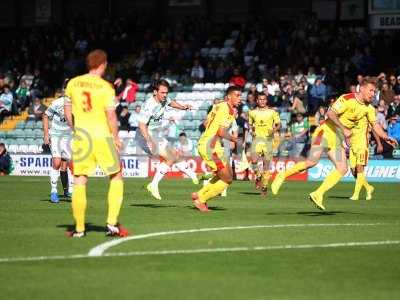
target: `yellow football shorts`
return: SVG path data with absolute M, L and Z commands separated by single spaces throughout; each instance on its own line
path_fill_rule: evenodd
M 119 172 L 121 168 L 120 163 L 119 155 L 111 137 L 97 138 L 93 138 L 89 136 L 75 135 L 72 144 L 72 153 L 73 169 L 74 175 L 91 175 L 95 170 L 97 165 L 101 168 L 106 175 L 110 175 Z
M 266 160 L 271 160 L 273 152 L 273 138 L 271 137 L 263 138 L 259 138 L 255 137 L 253 141 L 251 148 L 251 153 L 255 153 L 259 156 L 263 156 Z
M 323 124 L 318 127 L 317 127 L 312 136 L 311 146 L 317 145 L 318 146 L 319 145 L 325 148 L 332 149 L 338 149 L 343 146 L 343 140 L 342 135 L 338 133 L 327 125 Z
M 224 154 L 224 150 L 222 146 L 218 143 L 213 147 L 208 146 L 210 145 L 204 144 L 199 144 L 198 146 L 198 150 L 199 154 L 207 166 L 210 170 L 210 171 L 215 172 L 224 169 L 227 165 L 227 159 Z

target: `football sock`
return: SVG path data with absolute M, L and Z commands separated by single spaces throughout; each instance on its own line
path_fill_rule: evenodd
M 353 197 L 358 198 L 359 196 L 359 194 L 363 185 L 364 184 L 362 179 L 362 175 L 365 175 L 362 173 L 357 173 L 357 175 L 354 189 L 353 196 Z
M 51 168 L 50 173 L 50 177 L 51 191 L 52 193 L 56 193 L 57 191 L 57 187 L 58 179 L 60 175 L 60 174 L 59 170 L 55 170 L 54 168 Z
M 169 166 L 164 162 L 163 162 L 158 165 L 158 166 L 155 174 L 151 183 L 154 186 L 158 186 L 158 184 L 168 171 L 169 170 Z
M 357 176 L 357 180 L 360 175 L 360 181 L 361 181 L 363 186 L 366 188 L 370 188 L 371 186 L 367 181 L 367 180 L 364 173 L 362 172 L 363 173 L 358 173 Z
M 262 179 L 262 186 L 265 187 L 267 186 L 271 177 L 271 173 L 268 171 L 264 171 L 262 174 L 261 181 Z
M 301 172 L 306 169 L 306 165 L 305 161 L 304 161 L 296 163 L 296 164 L 292 167 L 288 169 L 284 172 L 284 175 L 285 179 L 293 175 Z
M 203 184 L 203 188 L 200 189 L 197 193 L 199 197 L 199 199 L 202 198 L 204 198 L 204 195 L 211 187 L 210 183 L 214 183 L 220 179 L 216 176 L 211 177 L 213 178 L 204 181 Z
M 334 186 L 339 182 L 343 175 L 336 169 L 335 169 L 330 173 L 329 173 L 320 186 L 315 192 L 320 194 L 322 195 Z
M 76 229 L 75 230 L 79 232 L 85 231 L 85 214 L 87 202 L 86 195 L 86 185 L 75 185 L 72 197 L 72 206 L 73 214 L 75 221 L 76 225 Z
M 60 171 L 60 177 L 63 188 L 64 193 L 68 191 L 69 186 L 68 179 L 68 175 L 67 171 Z
M 119 179 L 115 180 L 111 180 L 110 182 L 108 196 L 108 212 L 107 223 L 111 225 L 116 225 L 117 223 L 120 210 L 122 204 L 123 196 L 123 183 L 122 179 Z
M 73 189 L 74 181 L 74 176 L 71 170 L 69 168 L 67 169 L 68 175 L 68 192 L 71 193 L 72 193 Z
M 205 203 L 210 199 L 222 193 L 229 185 L 229 184 L 221 180 L 215 181 L 211 180 L 209 184 L 205 187 L 208 187 L 208 189 L 202 193 L 198 194 L 200 202 Z
M 185 161 L 180 161 L 182 162 L 175 163 L 175 165 L 178 169 L 179 170 L 188 176 L 193 180 L 196 180 L 197 178 L 197 176 L 195 172 L 190 168 L 189 164 Z

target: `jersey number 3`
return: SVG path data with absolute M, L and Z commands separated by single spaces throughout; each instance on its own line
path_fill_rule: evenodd
M 90 112 L 92 109 L 91 96 L 90 92 L 84 91 L 82 93 L 84 100 L 82 101 L 83 107 L 84 112 Z

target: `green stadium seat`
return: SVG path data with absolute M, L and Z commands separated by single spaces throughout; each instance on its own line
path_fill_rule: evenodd
M 35 131 L 32 129 L 25 129 L 24 134 L 25 132 L 25 138 L 34 138 L 35 136 Z
M 25 122 L 18 122 L 16 128 L 17 129 L 23 129 L 25 126 Z

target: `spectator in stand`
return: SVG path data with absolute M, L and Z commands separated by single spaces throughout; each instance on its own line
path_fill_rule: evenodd
M 32 84 L 30 86 L 30 93 L 34 99 L 35 96 L 42 97 L 44 96 L 45 84 L 42 78 L 41 79 L 40 71 L 39 69 L 35 69 L 34 72 L 34 76 L 32 80 Z
M 316 125 L 320 125 L 321 124 L 325 121 L 326 117 L 327 108 L 324 106 L 320 106 L 315 114 L 315 119 Z
M 313 85 L 314 85 L 317 79 L 317 74 L 316 76 L 314 67 L 309 67 L 308 70 L 308 72 L 306 76 L 308 84 Z
M 235 68 L 232 76 L 229 80 L 229 84 L 232 85 L 237 86 L 243 89 L 246 83 L 246 80 L 242 74 L 240 74 L 240 72 L 238 68 Z
M 21 80 L 20 84 L 16 90 L 15 92 L 16 96 L 17 103 L 20 110 L 21 111 L 28 107 L 30 103 L 30 93 L 24 80 Z
M 195 59 L 191 71 L 190 76 L 193 82 L 203 82 L 204 76 L 204 70 L 200 63 L 198 59 Z
M 394 138 L 400 145 L 400 115 L 394 115 L 390 117 L 390 122 L 387 129 L 388 135 L 390 137 Z
M 394 98 L 394 101 L 391 103 L 390 104 L 387 111 L 387 115 L 386 113 L 388 119 L 392 117 L 394 115 L 400 115 L 400 95 L 396 95 Z
M 136 131 L 138 127 L 139 122 L 138 120 L 141 109 L 141 107 L 140 105 L 136 105 L 134 110 L 130 115 L 129 120 L 130 130 Z
M 164 76 L 162 76 L 162 79 L 166 80 L 169 84 L 171 89 L 173 90 L 178 84 L 177 80 L 172 77 L 171 70 L 169 69 L 167 69 Z
M 383 106 L 378 106 L 376 109 L 377 114 L 376 115 L 377 123 L 380 124 L 383 129 L 386 130 L 388 125 L 386 120 L 385 109 Z
M 5 117 L 11 115 L 12 113 L 12 109 L 14 98 L 14 97 L 10 88 L 8 85 L 4 85 L 3 88 L 3 92 L 0 96 L 0 124 L 1 124 Z
M 12 160 L 10 156 L 7 151 L 4 143 L 0 143 L 0 176 L 4 176 L 8 175 L 12 172 L 13 168 Z
M 129 104 L 135 102 L 136 100 L 136 93 L 138 92 L 139 88 L 138 84 L 131 79 L 127 79 L 125 88 L 124 89 L 118 97 L 122 100 L 119 101 L 125 102 Z
M 395 93 L 392 89 L 391 90 L 387 81 L 386 81 L 384 82 L 383 82 L 380 93 L 380 97 L 379 100 L 384 100 L 387 105 L 388 105 L 393 102 L 395 94 Z
M 295 122 L 290 126 L 291 137 L 289 149 L 290 149 L 289 154 L 290 157 L 298 158 L 301 154 L 303 151 L 308 138 L 309 124 L 307 117 L 306 119 L 305 119 L 303 114 L 299 113 L 296 116 Z
M 178 152 L 180 157 L 189 158 L 194 156 L 195 154 L 195 148 L 192 141 L 191 140 L 187 138 L 187 136 L 185 132 L 181 132 L 179 135 L 179 137 L 174 146 L 175 146 L 175 148 Z
M 400 95 L 400 76 L 397 76 L 396 82 L 393 86 L 393 91 L 394 91 L 396 95 Z
M 267 84 L 268 94 L 269 94 L 273 97 L 281 92 L 280 87 L 278 81 L 274 78 L 269 82 Z
M 31 86 L 34 78 L 34 75 L 32 75 L 31 70 L 29 65 L 28 64 L 25 68 L 25 74 L 21 77 L 20 81 L 24 81 L 26 82 L 26 86 L 27 86 L 29 90 Z
M 36 96 L 33 101 L 28 110 L 28 119 L 30 120 L 41 121 L 42 119 L 42 117 L 47 108 L 45 105 L 43 105 L 40 98 Z
M 293 106 L 289 107 L 289 111 L 294 112 L 292 113 L 298 114 L 296 113 L 305 114 L 306 112 L 306 111 L 303 100 L 302 96 L 297 92 L 298 93 L 295 93 L 293 100 L 292 105 Z
M 215 78 L 216 82 L 226 82 L 227 78 L 227 75 L 226 77 L 227 71 L 225 65 L 223 61 L 220 61 L 215 71 Z
M 129 131 L 130 129 L 130 122 L 129 124 L 130 115 L 129 111 L 127 107 L 123 107 L 121 112 L 118 116 L 119 126 L 119 130 L 122 131 Z
M 178 139 L 179 131 L 180 133 L 181 129 L 180 127 L 176 122 L 176 121 L 174 117 L 170 117 L 167 124 L 164 127 L 165 135 L 168 141 L 172 143 L 172 144 L 176 142 Z
M 252 93 L 249 92 L 246 97 L 246 104 L 250 110 L 255 108 L 257 106 L 256 99 L 256 94 Z
M 212 62 L 208 62 L 204 72 L 204 81 L 207 82 L 215 82 L 216 80 L 216 72 L 213 66 Z
M 326 86 L 322 81 L 320 77 L 317 77 L 314 84 L 311 87 L 310 91 L 309 108 L 309 113 L 314 114 L 316 110 L 319 106 L 324 105 L 325 101 L 327 97 L 327 90 Z

